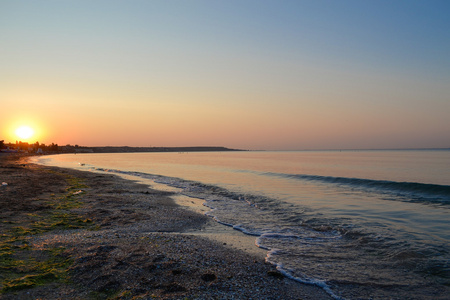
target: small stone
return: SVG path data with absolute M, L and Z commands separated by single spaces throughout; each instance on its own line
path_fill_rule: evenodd
M 185 292 L 186 290 L 186 288 L 176 283 L 170 283 L 164 287 L 164 291 L 165 293 L 178 292 Z
M 210 273 L 206 273 L 202 275 L 201 274 L 201 279 L 204 281 L 209 282 L 214 280 L 218 278 L 217 277 L 215 274 Z
M 284 275 L 281 272 L 277 271 L 269 271 L 266 273 L 270 276 L 274 277 L 278 279 L 284 279 Z
M 178 275 L 182 273 L 182 270 L 178 269 L 174 269 L 173 271 L 172 269 L 172 274 L 174 275 Z

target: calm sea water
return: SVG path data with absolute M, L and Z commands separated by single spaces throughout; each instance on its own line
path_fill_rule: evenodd
M 450 299 L 450 151 L 412 151 L 313 151 L 291 152 L 215 152 L 193 153 L 72 154 L 40 157 L 38 163 L 90 170 L 99 170 L 136 176 L 179 188 L 180 193 L 205 200 L 205 205 L 212 209 L 207 214 L 223 224 L 255 236 L 256 244 L 268 251 L 267 260 L 276 265 L 285 275 L 301 282 L 319 285 L 335 298 L 358 299 Z

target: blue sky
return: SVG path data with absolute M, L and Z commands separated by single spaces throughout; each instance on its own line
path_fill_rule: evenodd
M 0 125 L 5 140 L 15 139 L 10 133 L 14 127 L 27 122 L 36 128 L 39 138 L 51 142 L 93 145 L 133 145 L 140 146 L 219 145 L 250 149 L 292 149 L 450 147 L 450 2 L 446 1 L 66 1 L 0 1 L 0 36 L 3 46 L 0 50 L 0 100 L 5 108 Z

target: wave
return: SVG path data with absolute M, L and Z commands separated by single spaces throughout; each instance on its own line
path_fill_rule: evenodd
M 410 201 L 434 203 L 444 205 L 450 205 L 450 186 L 446 185 L 442 185 L 411 182 L 400 182 L 384 180 L 378 180 L 358 178 L 337 177 L 329 176 L 312 175 L 302 174 L 288 174 L 268 172 L 263 175 L 274 176 L 299 180 L 316 181 L 326 183 L 349 186 L 349 187 L 366 189 L 372 191 L 388 193 L 396 193 L 394 194 L 410 197 Z

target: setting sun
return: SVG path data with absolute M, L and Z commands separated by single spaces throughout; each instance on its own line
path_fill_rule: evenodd
M 34 130 L 31 128 L 27 126 L 22 126 L 18 128 L 17 128 L 15 132 L 18 137 L 22 139 L 27 139 L 31 138 L 34 134 Z

